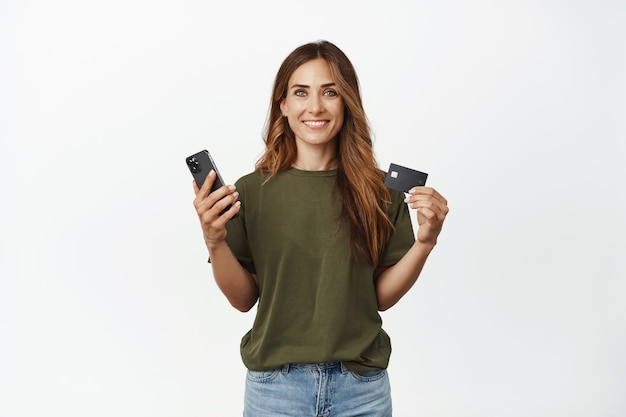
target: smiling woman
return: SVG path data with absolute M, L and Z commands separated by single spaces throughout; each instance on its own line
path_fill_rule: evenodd
M 293 166 L 305 170 L 324 170 L 336 167 L 336 137 L 343 124 L 344 104 L 338 93 L 328 62 L 322 59 L 315 59 L 301 65 L 290 78 L 288 93 L 280 105 L 283 116 L 287 118 L 294 134 L 298 153 L 297 159 L 293 162 Z
M 255 160 L 268 149 L 262 168 L 272 177 L 256 196 L 240 182 L 241 214 L 251 226 L 255 210 L 268 206 L 266 240 L 250 241 L 262 293 L 258 314 L 269 312 L 273 302 L 294 298 L 291 311 L 264 330 L 261 316 L 245 348 L 247 353 L 259 339 L 275 336 L 277 354 L 297 352 L 313 339 L 315 348 L 334 347 L 346 363 L 349 357 L 332 336 L 341 325 L 355 341 L 370 331 L 356 322 L 346 328 L 346 315 L 360 292 L 329 294 L 332 283 L 322 280 L 306 295 L 286 284 L 273 288 L 258 247 L 277 262 L 299 255 L 293 279 L 303 284 L 325 263 L 336 266 L 327 272 L 338 283 L 350 279 L 322 247 L 349 232 L 348 222 L 329 219 L 334 204 L 362 210 L 361 216 L 377 211 L 367 193 L 376 187 L 370 168 L 367 137 L 347 72 L 327 55 L 336 91 L 344 105 L 344 123 L 337 137 L 337 170 L 307 171 L 292 167 L 297 156 L 295 138 L 280 108 L 295 69 L 319 56 L 315 52 L 289 64 L 274 98 L 271 87 L 279 65 L 295 47 L 324 36 L 346 51 L 357 70 L 380 167 L 394 162 L 429 172 L 429 184 L 444 192 L 455 207 L 416 285 L 392 308 L 381 315 L 394 347 L 389 366 L 395 416 L 626 417 L 626 163 L 626 1 L 382 1 L 369 0 L 323 1 L 312 4 L 282 0 L 221 2 L 217 13 L 214 2 L 125 0 L 99 1 L 2 0 L 0 6 L 0 416 L 36 417 L 62 413 L 64 417 L 152 416 L 242 416 L 245 376 L 238 345 L 258 311 L 241 314 L 216 287 L 190 199 L 195 198 L 182 158 L 199 149 L 210 149 L 225 179 L 232 182 L 255 169 Z M 264 142 L 259 138 L 271 100 L 274 109 Z M 317 228 L 312 213 L 326 215 L 330 229 Z M 227 222 L 227 243 L 237 240 L 233 219 Z M 336 191 L 340 174 L 350 181 L 345 191 Z M 290 179 L 296 188 L 280 187 L 278 181 Z M 298 327 L 310 336 L 297 341 Z M 336 301 L 326 317 L 320 309 Z
M 253 172 L 241 178 L 234 187 L 224 186 L 210 193 L 215 174 L 211 175 L 201 188 L 195 186 L 196 198 L 194 204 L 200 219 L 216 282 L 230 303 L 240 311 L 248 311 L 259 301 L 253 329 L 242 338 L 241 355 L 248 370 L 243 416 L 276 415 L 326 415 L 332 411 L 332 416 L 364 415 L 391 416 L 390 385 L 386 371 L 391 353 L 390 338 L 382 328 L 382 321 L 378 311 L 391 307 L 413 286 L 435 244 L 448 210 L 446 200 L 433 188 L 415 187 L 405 199 L 404 193 L 384 188 L 384 173 L 376 166 L 369 128 L 363 109 L 356 72 L 345 54 L 332 43 L 322 41 L 303 45 L 292 52 L 281 65 L 275 80 L 265 141 L 266 149 Z M 415 239 L 408 208 L 418 208 L 419 231 Z

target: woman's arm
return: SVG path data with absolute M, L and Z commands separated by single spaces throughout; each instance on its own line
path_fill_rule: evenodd
M 197 183 L 193 183 L 196 196 L 194 203 L 202 228 L 205 243 L 209 252 L 214 277 L 218 286 L 233 307 L 241 311 L 248 311 L 253 307 L 258 298 L 258 284 L 256 276 L 247 271 L 238 261 L 228 246 L 225 240 L 227 234 L 226 223 L 240 211 L 240 203 L 237 199 L 238 195 L 233 186 L 224 186 L 210 194 L 210 190 L 216 177 L 215 171 L 211 171 L 202 187 L 198 190 Z M 221 215 L 219 214 L 231 204 L 231 208 Z
M 257 277 L 243 268 L 224 240 L 220 243 L 215 245 L 207 245 L 209 251 L 214 278 L 218 286 L 233 307 L 243 312 L 249 311 L 254 305 L 258 298 L 258 284 Z
M 410 207 L 417 210 L 417 217 L 419 227 L 415 243 L 399 261 L 392 266 L 377 270 L 375 274 L 375 284 L 379 310 L 384 311 L 396 304 L 412 287 L 417 280 L 430 253 L 436 244 L 446 216 L 449 211 L 446 199 L 435 190 L 428 187 L 416 187 L 410 191 L 405 201 Z

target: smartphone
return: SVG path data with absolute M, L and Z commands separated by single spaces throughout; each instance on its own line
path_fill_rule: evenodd
M 210 171 L 214 170 L 216 174 L 216 178 L 211 188 L 210 192 L 217 190 L 225 184 L 211 156 L 207 150 L 203 150 L 186 158 L 186 164 L 194 179 L 199 189 L 203 185 Z M 221 215 L 232 206 L 229 206 L 219 214 Z
M 409 190 L 415 186 L 424 186 L 426 182 L 428 175 L 427 173 L 422 172 L 395 164 L 391 163 L 384 183 L 388 188 L 408 193 Z
M 186 158 L 186 163 L 198 187 L 201 188 L 209 173 L 212 169 L 216 172 L 217 176 L 210 192 L 212 192 L 223 186 L 224 182 L 211 156 L 206 149 Z

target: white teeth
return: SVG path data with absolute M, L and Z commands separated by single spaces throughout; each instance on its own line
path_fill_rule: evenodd
M 325 124 L 327 122 L 323 121 L 306 121 L 305 124 L 311 126 L 321 126 Z

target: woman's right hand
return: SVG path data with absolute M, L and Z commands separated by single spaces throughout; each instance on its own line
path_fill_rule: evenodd
M 225 224 L 239 212 L 241 203 L 237 199 L 239 195 L 234 186 L 230 185 L 223 186 L 211 193 L 210 191 L 216 178 L 216 173 L 212 170 L 208 175 L 202 187 L 199 189 L 195 181 L 193 181 L 194 192 L 196 196 L 194 200 L 194 206 L 197 212 L 201 225 L 205 242 L 208 249 L 223 242 L 227 234 Z M 228 210 L 220 215 L 229 205 L 233 205 Z

